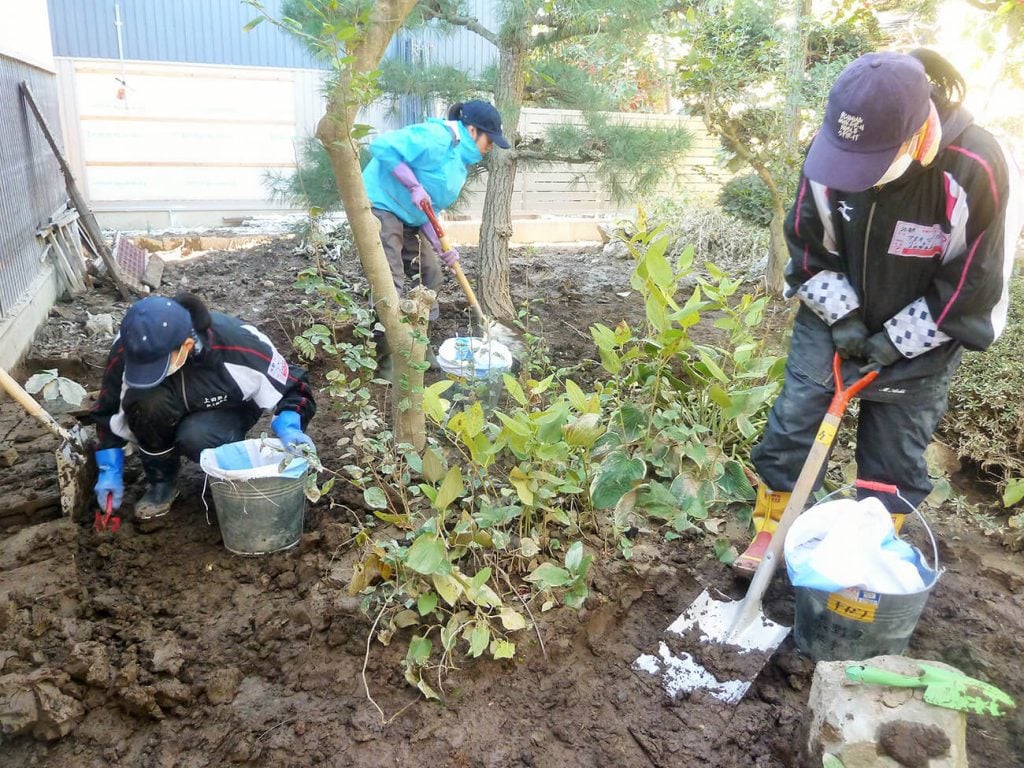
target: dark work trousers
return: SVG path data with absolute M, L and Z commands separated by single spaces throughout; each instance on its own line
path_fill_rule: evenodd
M 374 208 L 371 210 L 381 223 L 381 240 L 399 295 L 404 295 L 407 280 L 411 281 L 412 286 L 420 284 L 429 289 L 436 290 L 443 284 L 444 278 L 439 257 L 431 246 L 420 238 L 420 227 L 410 226 L 390 212 Z M 430 312 L 429 321 L 435 321 L 439 315 L 439 306 L 435 303 Z
M 939 367 L 927 375 L 900 380 L 885 372 L 859 396 L 855 455 L 858 479 L 894 485 L 915 508 L 932 490 L 924 453 L 946 408 L 950 379 L 959 363 L 959 351 L 934 361 Z M 756 472 L 772 491 L 789 492 L 793 489 L 834 393 L 831 369 L 831 336 L 811 338 L 795 326 L 793 343 L 787 363 L 783 388 L 770 413 L 763 437 L 751 455 Z M 906 504 L 889 494 L 859 488 L 858 497 L 877 496 L 891 513 L 906 513 L 911 511 Z M 861 376 L 857 364 L 848 361 L 843 364 L 844 382 L 848 385 Z M 821 485 L 824 469 L 815 487 Z M 817 349 L 801 348 L 801 343 Z M 827 349 L 822 346 L 827 337 Z
M 122 402 L 128 425 L 138 441 L 143 465 L 146 469 L 176 467 L 179 454 L 197 462 L 202 450 L 242 440 L 259 419 L 262 410 L 253 403 L 247 403 L 239 407 L 225 407 L 189 412 L 175 383 L 179 377 L 174 375 L 157 387 L 147 390 L 127 390 Z

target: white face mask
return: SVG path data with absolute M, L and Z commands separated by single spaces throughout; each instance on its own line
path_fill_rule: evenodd
M 913 161 L 913 156 L 907 153 L 903 153 L 896 158 L 886 171 L 881 178 L 874 186 L 881 186 L 897 179 L 905 173 Z

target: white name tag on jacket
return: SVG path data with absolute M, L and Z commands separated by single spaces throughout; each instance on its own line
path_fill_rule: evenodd
M 944 252 L 949 236 L 939 225 L 926 226 L 902 221 L 898 221 L 888 251 L 891 255 L 922 258 L 931 258 Z

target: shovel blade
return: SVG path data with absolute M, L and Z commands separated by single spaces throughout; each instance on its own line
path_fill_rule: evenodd
M 84 498 L 83 494 L 87 467 L 87 460 L 75 447 L 68 443 L 64 443 L 55 453 L 59 492 L 61 508 L 63 515 L 73 520 Z
M 666 630 L 680 635 L 694 628 L 700 631 L 702 641 L 734 646 L 743 651 L 761 651 L 769 654 L 779 646 L 791 629 L 769 619 L 760 611 L 749 621 L 738 624 L 745 600 L 713 600 L 705 589 L 694 601 L 688 610 L 682 614 Z
M 675 654 L 664 641 L 660 643 L 658 655 L 642 654 L 634 663 L 633 668 L 661 676 L 665 692 L 673 699 L 678 693 L 704 690 L 725 703 L 736 703 L 741 700 L 771 654 L 786 637 L 790 629 L 772 621 L 759 612 L 750 620 L 738 625 L 744 601 L 713 600 L 706 589 L 695 600 L 667 629 L 668 634 L 683 635 L 695 629 L 700 632 L 700 643 L 728 646 L 736 653 L 758 652 L 763 660 L 760 666 L 746 665 L 744 679 L 720 680 L 689 653 Z

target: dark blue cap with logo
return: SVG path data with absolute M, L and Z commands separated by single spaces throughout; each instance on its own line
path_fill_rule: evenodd
M 180 304 L 165 297 L 153 295 L 139 300 L 131 306 L 122 321 L 120 329 L 120 336 L 125 348 L 124 382 L 129 388 L 144 389 L 155 387 L 163 381 L 169 369 L 172 355 L 192 333 L 192 320 L 188 311 Z
M 494 144 L 504 149 L 510 148 L 510 144 L 502 133 L 501 116 L 497 109 L 490 103 L 480 100 L 471 100 L 463 104 L 461 110 L 461 120 L 465 125 L 473 126 L 489 135 Z
M 824 121 L 809 150 L 804 167 L 805 177 L 834 189 L 851 192 L 865 191 L 879 181 L 896 158 L 899 148 L 923 126 L 930 114 L 930 85 L 922 63 L 910 55 L 886 52 L 864 54 L 847 66 L 839 76 L 830 91 Z

